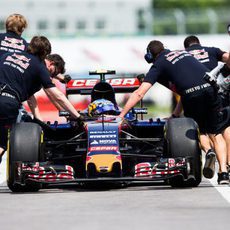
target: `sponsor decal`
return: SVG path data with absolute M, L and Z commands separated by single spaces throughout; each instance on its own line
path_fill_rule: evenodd
M 89 151 L 117 151 L 118 150 L 118 146 L 93 146 L 89 148 Z
M 171 158 L 170 158 L 168 160 L 168 167 L 170 168 L 171 167 L 175 167 L 175 159 Z
M 116 135 L 91 135 L 88 137 L 93 139 L 104 138 L 109 138 L 107 139 L 115 138 L 118 136 Z
M 135 175 L 136 177 L 143 176 L 147 176 L 151 175 L 151 170 L 152 172 L 151 168 L 151 164 L 148 162 L 142 162 L 144 163 L 140 163 L 136 165 L 135 166 Z
M 139 87 L 140 83 L 138 79 L 136 78 L 119 78 L 115 79 L 108 79 L 105 81 L 111 85 L 111 86 L 118 87 Z M 91 88 L 100 80 L 96 79 L 75 79 L 77 80 L 72 80 L 67 84 L 68 88 Z
M 21 51 L 25 50 L 25 45 L 23 44 L 23 40 L 14 38 L 10 38 L 6 36 L 4 39 L 4 40 L 1 41 L 1 45 L 2 47 L 0 48 L 4 48 L 1 50 L 5 50 L 11 52 L 12 52 L 16 49 Z
M 101 122 L 111 122 L 115 120 L 116 120 L 117 117 L 114 117 L 112 114 L 111 116 L 101 117 L 99 117 L 97 121 L 98 123 Z
M 113 140 L 109 139 L 104 139 L 106 140 L 99 140 L 99 143 L 102 144 L 117 144 L 117 142 L 114 138 Z
M 154 178 L 155 175 L 162 175 L 160 176 L 169 175 L 175 175 L 182 172 L 181 171 L 186 167 L 186 162 L 185 158 L 166 158 L 168 159 L 164 159 L 163 162 L 143 162 L 136 165 L 135 166 L 135 177 L 149 177 Z
M 74 179 L 74 171 L 72 167 L 68 165 L 61 166 L 49 165 L 45 165 L 42 167 L 39 162 L 34 163 L 36 164 L 27 163 L 23 163 L 22 166 L 22 172 L 29 178 L 45 181 L 56 181 L 64 179 Z
M 192 56 L 191 54 L 186 51 L 180 50 L 175 50 L 177 51 L 172 51 L 169 53 L 165 55 L 167 61 L 172 62 L 170 63 L 174 64 L 178 61 L 182 59 L 187 56 Z
M 14 54 L 6 57 L 4 64 L 7 65 L 12 66 L 12 67 L 17 69 L 21 72 L 24 73 L 24 70 L 28 68 L 30 59 L 26 58 L 24 55 L 20 55 L 15 53 Z
M 89 131 L 89 134 L 112 134 L 116 133 L 116 130 L 106 130 L 102 131 Z
M 97 140 L 93 140 L 90 144 L 92 145 L 96 145 L 99 144 Z
M 28 58 L 23 55 L 20 55 L 15 53 L 11 56 L 15 57 L 20 60 L 25 62 L 29 62 L 31 59 Z
M 190 53 L 197 59 L 202 63 L 211 61 L 209 59 L 209 55 L 207 51 L 204 50 L 206 49 L 201 49 L 199 50 L 192 50 L 188 52 Z

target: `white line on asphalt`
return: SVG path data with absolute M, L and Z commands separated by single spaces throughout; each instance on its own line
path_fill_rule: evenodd
M 218 162 L 216 161 L 215 165 L 215 169 L 216 171 L 214 177 L 212 179 L 208 179 L 215 189 L 230 203 L 230 189 L 229 185 L 218 185 L 217 180 L 217 171 L 219 167 L 218 166 Z M 204 164 L 205 160 L 205 154 L 202 150 L 202 161 Z M 203 166 L 202 167 L 203 169 Z
M 211 183 L 220 194 L 230 203 L 230 186 L 228 185 L 218 185 L 217 180 L 217 174 L 215 174 L 215 176 L 211 179 L 208 180 L 211 182 Z
M 0 165 L 0 184 L 2 184 L 5 180 L 6 182 L 6 154 L 5 154 L 2 159 L 2 161 Z

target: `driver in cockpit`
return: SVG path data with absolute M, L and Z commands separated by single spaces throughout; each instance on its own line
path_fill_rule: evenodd
M 99 115 L 103 114 L 112 115 L 117 115 L 120 113 L 119 108 L 116 101 L 114 89 L 113 88 L 109 83 L 105 82 L 98 82 L 93 88 L 91 94 L 91 102 L 88 107 L 87 111 L 89 116 Z

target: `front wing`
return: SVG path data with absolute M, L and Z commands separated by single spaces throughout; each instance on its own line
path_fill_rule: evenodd
M 67 165 L 53 165 L 48 162 L 35 162 L 31 163 L 21 162 L 16 162 L 15 172 L 15 183 L 23 186 L 24 185 L 34 183 L 38 183 L 44 185 L 44 187 L 59 185 L 77 184 L 96 182 L 124 182 L 147 181 L 145 182 L 154 181 L 160 181 L 179 176 L 184 178 L 184 180 L 189 179 L 190 163 L 186 158 L 165 158 L 157 162 L 143 162 L 135 165 L 135 171 L 133 176 L 117 177 L 108 177 L 110 176 L 91 178 L 78 178 L 75 174 L 74 170 L 71 166 Z

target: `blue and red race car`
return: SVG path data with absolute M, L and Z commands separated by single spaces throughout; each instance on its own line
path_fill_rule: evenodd
M 131 92 L 138 88 L 141 83 L 141 77 L 127 78 L 114 78 L 115 71 L 101 70 L 90 72 L 91 75 L 100 75 L 99 79 L 73 79 L 68 83 L 66 91 L 67 96 L 74 95 L 78 97 L 89 94 L 92 100 L 87 110 L 81 111 L 85 119 L 81 122 L 72 120 L 65 111 L 60 111 L 60 116 L 66 116 L 66 122 L 60 124 L 56 122 L 52 124 L 30 119 L 26 116 L 12 128 L 9 136 L 7 169 L 8 173 L 7 183 L 12 192 L 35 191 L 45 188 L 68 185 L 84 185 L 92 183 L 114 183 L 122 185 L 128 185 L 138 181 L 148 182 L 163 181 L 174 187 L 197 187 L 201 181 L 201 150 L 199 146 L 198 131 L 196 123 L 191 118 L 175 118 L 167 120 L 155 119 L 142 119 L 143 115 L 147 113 L 147 109 L 142 107 L 132 109 L 126 116 L 125 120 L 118 119 L 119 107 L 116 102 L 116 94 Z

